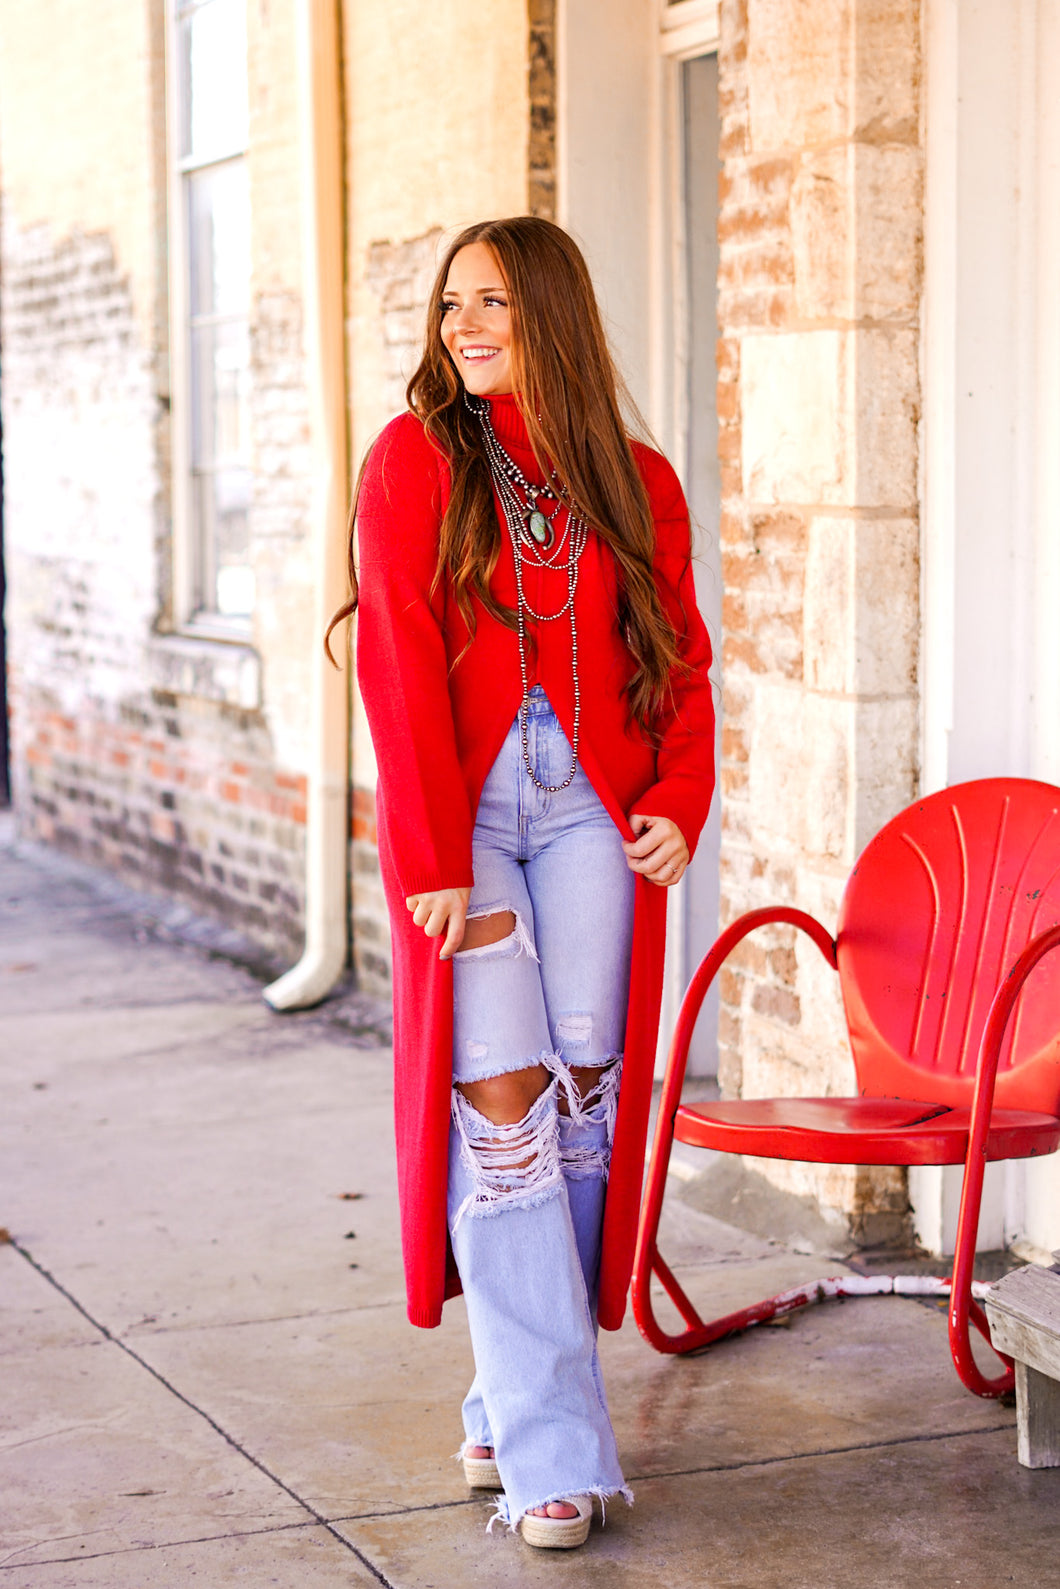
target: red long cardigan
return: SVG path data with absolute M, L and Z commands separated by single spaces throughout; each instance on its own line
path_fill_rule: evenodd
M 452 967 L 438 958 L 439 945 L 413 924 L 404 899 L 413 893 L 472 885 L 472 832 L 479 793 L 520 705 L 521 687 L 516 635 L 479 607 L 473 644 L 457 664 L 469 633 L 444 580 L 433 592 L 441 520 L 449 489 L 448 468 L 415 416 L 407 412 L 389 423 L 371 453 L 358 501 L 359 597 L 356 652 L 358 677 L 379 767 L 378 814 L 380 861 L 393 932 L 396 1132 L 408 1317 L 415 1326 L 438 1325 L 444 1299 L 460 1290 L 445 1230 L 451 1083 Z M 710 642 L 695 604 L 687 507 L 674 471 L 659 454 L 635 443 L 636 462 L 648 491 L 656 526 L 655 578 L 689 670 L 673 678 L 674 703 L 657 752 L 629 724 L 622 691 L 633 665 L 615 624 L 617 582 L 613 554 L 591 534 L 580 563 L 576 605 L 581 683 L 581 763 L 624 837 L 632 836 L 626 816 L 634 812 L 671 817 L 693 850 L 708 811 L 713 787 L 714 714 L 709 680 Z M 633 1258 L 663 975 L 666 891 L 638 877 L 624 1066 L 605 1213 L 599 1299 L 600 1324 L 614 1330 L 621 1324 Z M 532 682 L 541 682 L 569 738 L 573 730 L 573 693 L 568 621 L 535 626 Z M 494 429 L 529 479 L 541 480 L 514 397 L 491 399 Z M 553 611 L 564 582 L 555 574 L 526 571 L 527 602 L 538 610 Z M 516 603 L 513 555 L 506 531 L 491 590 L 509 608 Z

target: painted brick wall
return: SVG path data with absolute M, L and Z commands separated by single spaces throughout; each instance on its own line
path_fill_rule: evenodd
M 768 902 L 796 902 L 833 927 L 842 886 L 857 852 L 879 825 L 915 796 L 917 785 L 918 520 L 917 515 L 918 320 L 921 270 L 922 154 L 919 109 L 919 16 L 914 0 L 723 0 L 720 69 L 722 136 L 718 358 L 724 584 L 723 918 Z M 845 1093 L 854 1086 L 834 976 L 792 929 L 757 934 L 730 963 L 722 984 L 721 1081 L 728 1094 Z M 896 1234 L 906 1211 L 905 1179 L 898 1173 L 761 1164 L 776 1181 L 845 1211 L 866 1240 Z
M 302 342 L 300 157 L 291 62 L 295 24 L 292 0 L 248 8 L 252 193 L 251 430 L 255 471 L 250 535 L 260 598 L 247 644 L 212 643 L 172 633 L 165 139 L 162 8 L 121 0 L 90 8 L 43 0 L 39 6 L 7 9 L 2 21 L 0 104 L 4 225 L 0 249 L 9 644 L 16 812 L 23 831 L 125 872 L 138 883 L 177 895 L 248 933 L 280 962 L 301 952 L 309 666 L 316 644 L 308 549 L 308 415 Z
M 21 230 L 8 217 L 3 240 L 4 421 L 10 671 L 16 809 L 22 832 L 123 872 L 141 884 L 174 893 L 246 932 L 281 959 L 300 947 L 305 806 L 304 776 L 278 765 L 266 719 L 256 700 L 257 665 L 226 680 L 212 664 L 211 649 L 156 634 L 168 554 L 159 416 L 164 413 L 152 350 L 143 348 L 129 288 L 106 234 L 83 234 L 55 240 L 45 224 Z

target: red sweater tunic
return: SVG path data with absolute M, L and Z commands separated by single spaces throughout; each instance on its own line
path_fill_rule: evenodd
M 396 1127 L 403 1249 L 410 1321 L 425 1328 L 439 1324 L 444 1298 L 460 1290 L 447 1242 L 446 1196 L 451 1087 L 452 966 L 437 957 L 440 944 L 415 927 L 404 901 L 409 894 L 472 885 L 472 831 L 480 791 L 520 705 L 521 689 L 517 636 L 477 605 L 477 629 L 470 648 L 457 664 L 469 635 L 446 580 L 433 591 L 441 520 L 449 490 L 448 468 L 411 412 L 389 423 L 371 452 L 358 503 L 359 597 L 356 652 L 358 677 L 379 767 L 378 818 L 380 861 L 393 932 Z M 693 595 L 688 510 L 674 471 L 659 454 L 635 443 L 636 462 L 648 491 L 656 527 L 655 579 L 690 670 L 673 678 L 673 707 L 656 752 L 629 722 L 622 690 L 634 668 L 615 623 L 617 584 L 614 555 L 591 533 L 580 563 L 576 602 L 581 690 L 581 764 L 624 837 L 632 837 L 627 818 L 633 811 L 672 818 L 693 850 L 708 811 L 713 787 L 713 704 L 707 676 L 711 647 Z M 602 1327 L 619 1328 L 632 1267 L 662 986 L 667 891 L 638 877 L 624 1065 L 604 1222 L 599 1309 Z M 573 728 L 573 691 L 569 621 L 532 626 L 531 682 L 541 682 L 569 738 Z M 514 397 L 490 400 L 495 432 L 529 480 L 541 480 Z M 525 598 L 538 611 L 556 610 L 564 583 L 556 574 L 526 569 Z M 517 604 L 513 555 L 506 529 L 491 590 L 507 607 Z

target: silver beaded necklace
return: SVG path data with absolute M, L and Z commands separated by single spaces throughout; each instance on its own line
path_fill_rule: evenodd
M 560 792 L 574 780 L 578 764 L 580 733 L 580 687 L 575 599 L 580 559 L 588 538 L 588 522 L 569 511 L 563 529 L 557 537 L 555 526 L 564 495 L 552 470 L 553 485 L 533 486 L 501 444 L 493 429 L 489 402 L 464 392 L 464 402 L 480 423 L 490 470 L 500 498 L 513 550 L 517 593 L 517 630 L 522 692 L 519 714 L 522 754 L 526 771 L 537 788 L 548 793 Z M 570 617 L 574 703 L 571 768 L 562 783 L 550 786 L 539 778 L 531 762 L 528 732 L 529 692 L 527 617 L 537 622 L 553 622 L 569 612 Z M 538 613 L 526 601 L 523 583 L 524 564 L 566 573 L 567 594 L 564 604 L 554 613 Z M 541 500 L 555 504 L 548 513 L 538 505 Z

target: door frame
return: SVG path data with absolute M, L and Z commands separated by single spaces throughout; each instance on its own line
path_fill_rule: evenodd
M 682 63 L 719 48 L 719 0 L 557 0 L 557 219 L 581 243 L 590 266 L 619 366 L 650 432 L 673 462 L 684 485 L 688 435 L 687 388 L 689 352 L 685 270 Z M 661 1072 L 687 978 L 687 900 L 680 883 L 673 889 L 668 914 L 666 963 L 657 1068 Z M 624 223 L 630 212 L 647 217 L 645 230 Z

